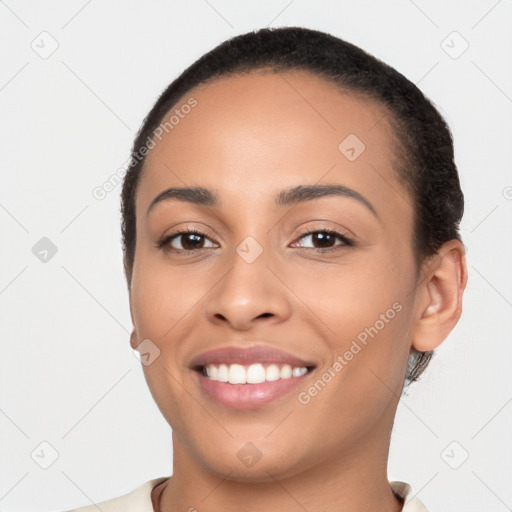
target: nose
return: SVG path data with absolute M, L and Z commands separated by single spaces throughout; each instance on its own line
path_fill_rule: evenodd
M 234 330 L 246 331 L 251 329 L 258 323 L 262 322 L 275 324 L 283 322 L 289 317 L 291 310 L 291 304 L 287 293 L 288 289 L 278 277 L 280 272 L 274 268 L 270 269 L 263 254 L 250 264 L 236 253 L 232 259 L 232 267 L 206 297 L 205 312 L 209 321 L 217 325 L 225 325 Z

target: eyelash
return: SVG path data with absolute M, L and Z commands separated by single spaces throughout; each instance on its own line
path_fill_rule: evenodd
M 335 251 L 344 246 L 353 247 L 357 245 L 353 240 L 333 229 L 329 228 L 324 228 L 322 229 L 318 229 L 302 232 L 299 236 L 297 240 L 301 239 L 312 234 L 325 233 L 332 235 L 340 239 L 344 244 L 333 247 L 325 248 L 304 248 L 307 249 L 311 249 L 320 253 L 326 253 Z M 201 248 L 189 250 L 181 249 L 167 248 L 168 244 L 175 238 L 177 238 L 182 235 L 191 234 L 195 234 L 204 238 L 208 238 L 205 234 L 193 228 L 190 228 L 162 238 L 155 244 L 157 248 L 166 252 L 181 253 L 194 253 L 208 248 Z

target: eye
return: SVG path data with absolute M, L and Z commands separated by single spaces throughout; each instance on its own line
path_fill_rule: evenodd
M 179 252 L 183 251 L 190 252 L 201 249 L 214 247 L 214 245 L 205 245 L 205 240 L 209 240 L 204 233 L 201 232 L 194 229 L 189 229 L 187 230 L 178 232 L 164 238 L 157 242 L 157 246 L 158 248 L 166 251 Z
M 215 245 L 205 234 L 192 228 L 164 237 L 155 244 L 157 248 L 167 252 L 181 253 L 192 252 L 203 249 L 213 248 Z M 302 233 L 298 241 L 309 238 L 314 246 L 308 247 L 302 243 L 299 243 L 298 247 L 314 249 L 319 252 L 327 252 L 335 250 L 337 247 L 350 246 L 356 246 L 355 242 L 343 234 L 333 229 L 326 228 L 319 230 L 309 231 Z M 335 246 L 337 240 L 342 241 Z
M 331 250 L 335 250 L 337 246 L 335 245 L 336 239 L 341 240 L 342 243 L 337 245 L 340 246 L 354 246 L 355 244 L 351 239 L 335 230 L 331 229 L 320 229 L 322 230 L 309 231 L 304 233 L 300 236 L 299 240 L 310 238 L 310 239 L 314 247 L 307 247 L 301 244 L 299 247 L 312 248 L 321 252 L 327 252 Z M 315 247 L 316 243 L 319 247 Z

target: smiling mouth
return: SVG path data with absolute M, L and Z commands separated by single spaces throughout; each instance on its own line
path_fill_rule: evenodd
M 196 367 L 195 370 L 208 379 L 212 381 L 227 383 L 236 385 L 245 384 L 258 384 L 280 380 L 284 380 L 293 379 L 305 375 L 313 370 L 315 366 L 292 366 L 288 364 L 272 363 L 257 363 L 248 365 L 220 363 L 222 364 L 210 364 Z

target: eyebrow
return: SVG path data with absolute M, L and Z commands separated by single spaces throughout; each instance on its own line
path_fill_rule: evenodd
M 323 197 L 334 196 L 339 196 L 354 199 L 364 205 L 374 216 L 380 220 L 379 216 L 372 204 L 364 197 L 354 190 L 342 185 L 302 185 L 282 190 L 275 196 L 274 201 L 275 207 L 280 208 L 287 206 L 291 206 Z M 216 208 L 220 207 L 221 203 L 218 195 L 215 191 L 202 187 L 198 186 L 196 187 L 173 187 L 165 190 L 155 197 L 148 208 L 147 215 L 156 204 L 164 201 L 173 200 L 192 203 L 193 204 Z

